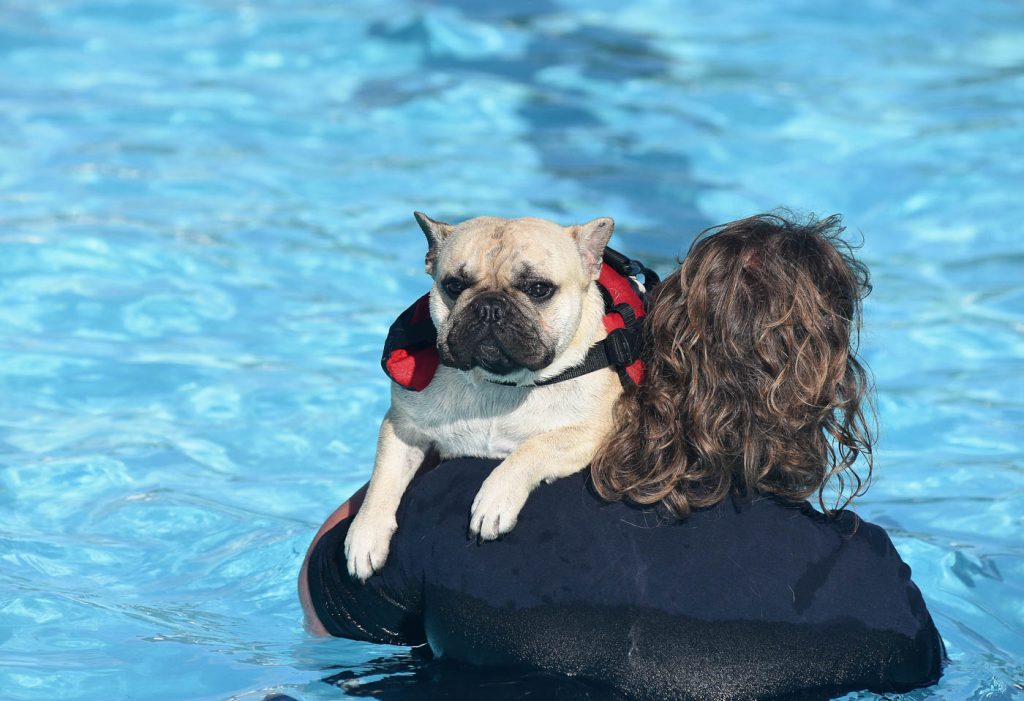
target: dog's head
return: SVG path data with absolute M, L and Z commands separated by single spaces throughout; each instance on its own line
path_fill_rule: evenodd
M 436 221 L 417 211 L 414 216 L 427 237 L 426 271 L 435 279 L 430 296 L 430 313 L 438 332 L 438 351 L 443 364 L 462 370 L 478 367 L 489 374 L 503 376 L 522 370 L 538 371 L 548 366 L 570 344 L 579 326 L 583 303 L 600 271 L 603 251 L 615 226 L 611 218 L 600 218 L 581 225 L 564 227 L 540 218 L 503 219 L 495 217 L 479 217 L 454 225 Z

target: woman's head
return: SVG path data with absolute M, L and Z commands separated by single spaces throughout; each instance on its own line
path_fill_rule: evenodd
M 835 477 L 841 505 L 864 490 L 871 473 L 872 437 L 868 374 L 856 357 L 862 299 L 870 289 L 868 272 L 839 237 L 843 230 L 838 216 L 802 223 L 768 213 L 707 230 L 694 243 L 681 266 L 655 289 L 644 329 L 647 337 L 645 381 L 625 393 L 618 407 L 615 428 L 591 468 L 599 494 L 646 504 L 662 501 L 681 518 L 693 508 L 715 504 L 733 491 L 772 493 L 790 499 L 803 499 L 816 492 L 824 509 L 824 485 Z M 864 457 L 868 471 L 863 479 L 853 469 L 858 457 Z

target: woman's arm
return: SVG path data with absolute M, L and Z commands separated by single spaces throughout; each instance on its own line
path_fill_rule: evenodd
M 810 508 L 763 496 L 695 511 L 683 525 L 662 519 L 661 514 L 626 503 L 604 503 L 594 494 L 583 472 L 538 487 L 529 497 L 518 525 L 509 537 L 481 544 L 467 539 L 468 513 L 476 494 L 499 460 L 457 459 L 412 484 L 400 508 L 391 556 L 380 572 L 363 583 L 349 576 L 343 550 L 349 523 L 339 511 L 322 530 L 305 569 L 309 588 L 304 601 L 313 632 L 367 642 L 414 646 L 428 642 L 452 661 L 489 666 L 522 666 L 562 673 L 622 690 L 657 689 L 678 697 L 698 696 L 716 686 L 724 696 L 749 698 L 832 697 L 851 690 L 904 691 L 933 683 L 942 674 L 943 645 L 908 569 L 881 528 L 860 520 L 854 532 L 852 515 L 830 521 Z
M 308 548 L 300 572 L 298 584 L 299 597 L 304 613 L 304 624 L 307 631 L 314 635 L 323 637 L 329 634 L 317 616 L 311 601 L 307 578 L 307 574 L 310 555 L 322 536 L 339 522 L 354 515 L 359 509 L 365 497 L 368 486 L 368 482 L 356 492 L 333 512 L 319 529 Z
M 310 557 L 321 538 L 340 522 L 355 515 L 360 508 L 365 498 L 369 486 L 368 482 L 353 494 L 350 498 L 336 509 L 321 526 L 308 548 L 299 574 L 298 589 L 300 601 L 304 614 L 304 624 L 307 631 L 312 634 L 323 637 L 330 635 L 316 614 L 310 594 L 307 577 Z M 437 450 L 429 449 L 416 473 L 417 477 L 431 470 L 439 464 L 440 460 Z

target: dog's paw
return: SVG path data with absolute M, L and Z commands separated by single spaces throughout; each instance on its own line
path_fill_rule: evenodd
M 518 516 L 528 497 L 530 490 L 527 484 L 519 477 L 506 474 L 496 470 L 483 483 L 474 500 L 471 510 L 469 536 L 485 541 L 492 540 L 511 531 L 516 525 Z
M 363 583 L 375 572 L 380 570 L 388 557 L 391 538 L 397 526 L 394 519 L 373 518 L 368 514 L 361 512 L 354 518 L 345 541 L 345 551 L 348 573 Z

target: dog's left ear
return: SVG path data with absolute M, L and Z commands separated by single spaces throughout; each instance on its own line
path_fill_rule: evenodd
M 594 279 L 599 276 L 604 250 L 612 234 L 614 227 L 614 222 L 611 218 L 605 217 L 592 220 L 588 223 L 570 227 L 570 231 L 580 251 L 585 267 Z
M 425 235 L 428 243 L 428 250 L 425 257 L 425 269 L 428 275 L 433 275 L 434 271 L 434 264 L 436 257 L 438 245 L 446 238 L 450 235 L 454 227 L 450 224 L 433 220 L 422 212 L 416 211 L 414 217 Z

